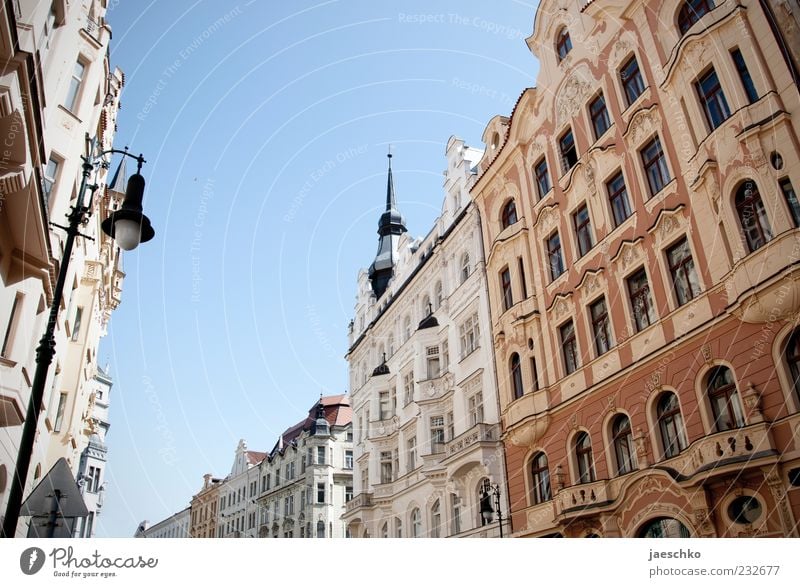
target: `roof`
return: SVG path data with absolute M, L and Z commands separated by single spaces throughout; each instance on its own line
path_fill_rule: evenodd
M 246 454 L 249 464 L 254 465 L 259 464 L 268 454 L 264 452 L 252 451 L 246 451 Z
M 286 448 L 296 441 L 303 431 L 310 431 L 312 425 L 316 419 L 316 408 L 320 400 L 323 406 L 325 418 L 330 426 L 346 426 L 352 422 L 352 409 L 350 405 L 349 397 L 345 394 L 323 397 L 310 408 L 305 419 L 286 429 L 268 455 L 271 460 L 278 453 L 282 454 Z

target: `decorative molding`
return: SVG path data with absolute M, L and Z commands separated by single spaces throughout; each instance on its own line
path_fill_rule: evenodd
M 585 291 L 586 295 L 590 296 L 600 289 L 604 280 L 604 269 L 602 268 L 596 270 L 589 270 L 585 271 L 580 282 L 576 287 L 576 289 Z
M 577 114 L 583 106 L 586 99 L 596 85 L 597 81 L 591 75 L 587 66 L 585 64 L 583 67 L 579 67 L 572 71 L 559 90 L 555 100 L 556 112 L 556 127 L 560 127 Z M 562 63 L 562 66 L 567 60 L 566 58 Z
M 645 258 L 645 254 L 643 248 L 643 237 L 639 237 L 633 241 L 626 241 L 621 244 L 617 253 L 612 259 L 612 262 L 620 265 L 623 271 L 627 271 L 635 262 Z
M 661 124 L 661 117 L 658 111 L 657 105 L 654 104 L 648 108 L 642 108 L 635 113 L 631 118 L 628 127 L 623 135 L 628 146 L 635 149 L 639 147 L 643 142 L 647 138 L 660 128 Z
M 559 215 L 558 212 L 558 204 L 556 203 L 549 206 L 547 206 L 541 209 L 533 226 L 545 233 L 549 233 L 554 226 L 558 224 Z

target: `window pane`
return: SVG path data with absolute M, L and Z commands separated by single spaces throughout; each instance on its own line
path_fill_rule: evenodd
M 698 80 L 695 85 L 709 125 L 712 130 L 716 128 L 730 116 L 730 112 L 715 70 L 712 69 Z
M 638 65 L 635 57 L 631 57 L 629 61 L 624 64 L 620 71 L 620 76 L 625 93 L 628 105 L 633 104 L 636 100 L 644 91 L 644 85 Z
M 615 226 L 618 226 L 631 215 L 631 211 L 625 184 L 623 175 L 620 171 L 612 179 L 608 181 L 606 185 L 611 205 L 614 218 Z
M 700 294 L 700 288 L 687 239 L 685 238 L 671 248 L 667 252 L 667 256 L 674 288 L 679 306 L 682 305 Z
M 606 131 L 610 126 L 610 122 L 603 94 L 601 94 L 595 98 L 590 105 L 590 113 L 596 139 L 599 139 Z

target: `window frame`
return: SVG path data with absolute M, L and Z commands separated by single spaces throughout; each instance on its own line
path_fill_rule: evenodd
M 636 458 L 636 449 L 633 441 L 631 421 L 627 414 L 618 414 L 611 420 L 611 435 L 617 475 L 625 475 L 638 469 L 638 464 Z M 619 424 L 624 421 L 623 425 Z
M 558 137 L 558 146 L 562 170 L 562 175 L 566 175 L 572 169 L 576 166 L 580 157 L 579 156 L 572 127 L 568 126 L 566 130 Z
M 518 222 L 518 217 L 515 202 L 513 198 L 507 201 L 504 205 L 501 214 L 501 227 L 504 229 Z
M 618 70 L 618 77 L 620 81 L 626 101 L 626 107 L 632 106 L 641 96 L 647 88 L 644 82 L 644 79 L 635 54 L 632 54 L 630 58 L 626 60 Z M 637 92 L 634 96 L 631 92 Z M 636 67 L 631 68 L 632 65 Z
M 524 395 L 524 388 L 521 367 L 521 358 L 518 352 L 513 352 L 509 358 L 509 370 L 511 386 L 512 396 L 514 400 L 519 399 Z
M 540 200 L 544 198 L 552 189 L 552 184 L 550 180 L 549 171 L 547 163 L 546 156 L 542 155 L 542 157 L 535 163 L 533 168 L 537 191 Z
M 597 480 L 595 472 L 591 438 L 587 431 L 581 430 L 576 435 L 574 441 L 574 454 L 576 461 L 576 484 L 582 484 L 591 483 Z
M 599 140 L 611 127 L 611 122 L 603 92 L 601 91 L 588 103 L 588 111 L 594 133 L 595 140 Z M 600 103 L 600 108 L 595 107 Z M 605 126 L 600 127 L 600 123 Z
M 570 318 L 559 326 L 559 338 L 565 375 L 565 377 L 577 371 L 581 366 L 574 320 Z
M 716 365 L 704 377 L 704 390 L 711 408 L 712 422 L 715 432 L 721 432 L 738 429 L 745 426 L 743 410 L 733 371 L 725 365 Z M 729 377 L 718 385 L 714 384 L 715 379 L 723 374 Z M 722 421 L 726 415 L 730 421 Z
M 639 154 L 651 199 L 657 195 L 672 181 L 666 155 L 659 137 L 657 133 L 643 146 L 639 150 Z M 656 149 L 655 153 L 650 153 L 651 149 Z
M 69 78 L 69 82 L 63 105 L 66 110 L 76 116 L 78 115 L 78 109 L 83 92 L 84 83 L 87 75 L 90 64 L 89 60 L 78 54 Z M 77 74 L 77 66 L 81 66 L 81 72 L 79 78 Z
M 730 117 L 731 113 L 721 82 L 713 66 L 711 66 L 695 79 L 694 84 L 695 90 L 701 105 L 709 131 L 712 132 L 720 126 Z
M 739 229 L 743 234 L 748 253 L 753 253 L 770 242 L 774 237 L 767 212 L 757 184 L 753 179 L 747 178 L 739 185 L 734 196 L 734 203 Z M 755 221 L 748 229 L 745 224 L 750 217 Z M 754 187 L 749 195 L 745 195 L 751 183 Z M 757 234 L 758 240 L 753 239 L 753 228 Z M 747 207 L 753 208 L 749 213 Z
M 537 505 L 552 500 L 552 490 L 550 481 L 549 466 L 547 455 L 542 451 L 538 451 L 531 459 L 529 467 L 531 476 L 531 489 L 530 493 L 532 505 Z
M 547 239 L 545 242 L 545 247 L 547 254 L 551 282 L 556 280 L 559 277 L 565 273 L 565 267 L 563 253 L 559 231 L 556 229 Z M 555 272 L 554 257 L 558 264 L 558 273 Z M 558 240 L 555 244 L 558 246 L 554 246 L 554 239 Z
M 594 246 L 594 240 L 591 222 L 591 217 L 588 210 L 588 206 L 585 202 L 572 214 L 573 226 L 575 231 L 577 243 L 578 259 L 589 253 Z M 585 214 L 585 219 L 579 221 L 579 215 Z
M 637 333 L 644 330 L 659 320 L 655 312 L 649 280 L 645 266 L 641 266 L 625 277 L 626 287 L 632 317 Z M 642 299 L 644 307 L 646 311 L 643 315 L 647 318 L 647 324 L 640 324 L 639 315 L 637 308 L 637 299 Z M 644 278 L 644 283 L 634 291 L 632 285 L 632 281 L 641 274 Z
M 665 391 L 658 398 L 656 404 L 656 417 L 660 438 L 662 453 L 665 459 L 673 458 L 678 455 L 686 449 L 688 445 L 686 439 L 681 407 L 679 399 L 676 393 L 672 391 Z M 666 405 L 665 399 L 674 398 L 675 405 L 668 410 L 670 411 L 665 411 Z
M 690 28 L 704 16 L 716 7 L 712 0 L 685 0 L 681 5 L 676 17 L 676 23 L 681 37 L 687 33 Z M 703 9 L 702 12 L 698 12 L 697 8 Z
M 605 296 L 601 296 L 588 304 L 589 318 L 591 323 L 595 349 L 598 357 L 610 351 L 614 346 L 611 334 L 611 326 Z M 605 348 L 601 348 L 599 336 L 605 334 Z M 602 303 L 603 309 L 602 314 L 596 315 L 595 310 Z
M 572 50 L 572 44 L 568 29 L 568 27 L 564 26 L 559 29 L 559 30 L 556 36 L 556 55 L 560 64 Z
M 632 209 L 630 203 L 630 198 L 627 190 L 627 186 L 622 169 L 618 169 L 618 171 L 605 182 L 606 191 L 608 195 L 608 201 L 611 208 L 611 215 L 616 229 L 618 227 L 633 215 Z M 623 203 L 622 207 L 625 214 L 624 218 L 619 219 L 617 213 L 618 208 L 615 203 L 617 200 Z M 619 180 L 621 183 L 621 188 L 613 186 Z
M 499 276 L 500 280 L 501 295 L 504 311 L 508 311 L 514 304 L 512 282 L 509 266 L 505 266 L 501 271 Z
M 693 255 L 689 241 L 688 236 L 684 235 L 683 237 L 674 242 L 664 250 L 667 265 L 672 283 L 672 290 L 678 307 L 683 306 L 699 296 L 702 292 L 699 279 L 693 259 Z M 677 260 L 673 260 L 673 253 L 681 247 L 687 252 L 685 256 Z M 680 292 L 688 292 L 689 297 L 684 299 L 684 294 Z M 680 282 L 683 288 L 679 287 Z

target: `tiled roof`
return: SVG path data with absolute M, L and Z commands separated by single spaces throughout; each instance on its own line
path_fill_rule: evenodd
M 248 464 L 255 465 L 261 462 L 268 454 L 264 452 L 252 451 L 246 451 L 246 455 L 248 460 Z
M 340 395 L 322 397 L 321 400 L 324 410 L 325 417 L 330 426 L 344 426 L 352 422 L 352 409 L 350 405 L 349 398 L 345 393 Z M 313 406 L 309 409 L 308 416 L 300 422 L 285 430 L 282 435 L 283 450 L 289 447 L 300 436 L 302 432 L 310 430 L 316 418 L 316 407 L 318 402 L 315 402 Z M 281 451 L 281 440 L 279 439 L 269 454 L 269 458 L 272 458 Z

